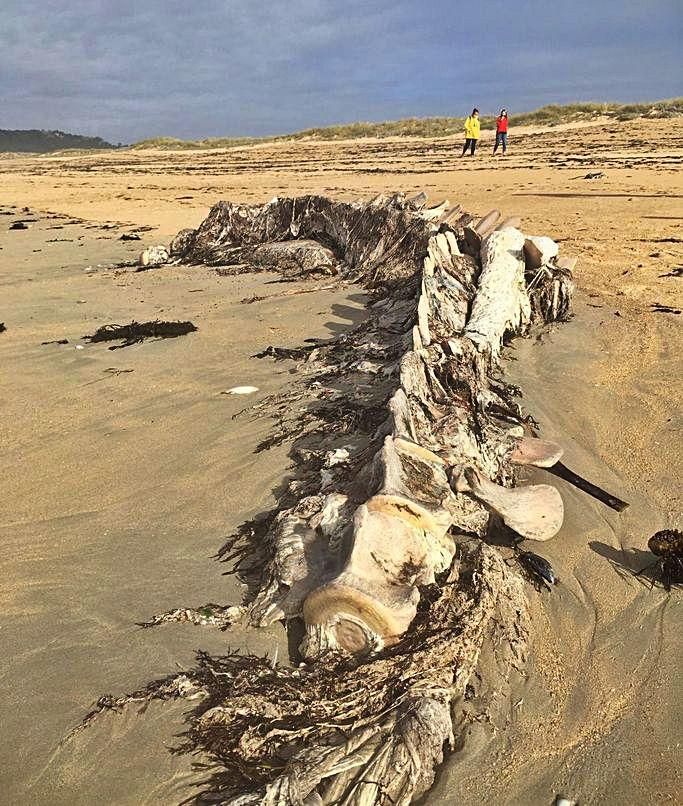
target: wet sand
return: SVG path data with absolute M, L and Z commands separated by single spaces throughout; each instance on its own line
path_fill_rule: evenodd
M 623 570 L 648 564 L 647 539 L 657 528 L 680 525 L 680 316 L 651 312 L 653 301 L 681 307 L 680 279 L 671 273 L 683 264 L 680 126 L 661 126 L 655 142 L 643 143 L 637 122 L 518 135 L 505 162 L 484 156 L 472 162 L 455 158 L 456 140 L 285 144 L 207 153 L 130 152 L 0 160 L 0 205 L 17 205 L 0 219 L 0 318 L 9 328 L 0 335 L 0 437 L 4 470 L 0 496 L 1 602 L 0 716 L 5 740 L 0 749 L 1 802 L 167 804 L 187 798 L 202 774 L 187 757 L 171 754 L 187 705 L 153 705 L 142 715 L 106 716 L 61 749 L 58 742 L 102 693 L 128 691 L 191 662 L 196 647 L 219 653 L 227 646 L 287 656 L 283 629 L 221 633 L 180 624 L 142 631 L 134 623 L 181 604 L 239 601 L 239 586 L 211 556 L 243 521 L 269 508 L 289 465 L 285 447 L 254 453 L 272 427 L 269 419 L 231 418 L 242 406 L 289 384 L 288 366 L 250 358 L 269 343 L 291 345 L 347 327 L 362 315 L 362 298 L 354 288 L 240 305 L 244 297 L 278 292 L 269 275 L 222 278 L 203 268 L 134 273 L 103 268 L 200 221 L 218 198 L 252 201 L 313 191 L 348 199 L 389 189 L 427 190 L 435 202 L 447 197 L 478 213 L 497 205 L 506 215 L 521 214 L 526 230 L 557 237 L 564 254 L 578 255 L 576 319 L 542 337 L 515 343 L 508 370 L 545 432 L 567 446 L 566 464 L 632 504 L 621 516 L 558 481 L 568 512 L 561 535 L 543 548 L 563 581 L 550 595 L 532 591 L 534 651 L 528 678 L 517 681 L 511 714 L 487 701 L 494 723 L 474 723 L 466 747 L 447 762 L 427 803 L 549 804 L 559 791 L 588 804 L 674 802 L 680 785 L 678 638 L 674 631 L 681 596 L 648 589 Z M 198 333 L 114 351 L 80 339 L 104 323 L 157 318 L 194 320 Z M 242 383 L 260 387 L 254 398 L 232 398 L 219 392 Z M 118 241 L 121 233 L 143 224 L 140 243 Z M 16 218 L 37 218 L 26 231 L 7 231 Z M 580 178 L 594 169 L 605 172 L 601 180 Z M 85 219 L 49 218 L 47 210 Z M 64 337 L 69 345 L 40 345 Z
M 511 699 L 511 714 L 505 707 L 492 726 L 475 726 L 473 741 L 447 765 L 433 793 L 434 803 L 549 804 L 561 792 L 584 804 L 660 804 L 677 802 L 680 789 L 680 689 L 680 595 L 650 588 L 650 579 L 637 580 L 631 575 L 653 561 L 642 538 L 670 525 L 667 509 L 680 514 L 680 463 L 669 465 L 661 461 L 680 440 L 681 414 L 658 388 L 661 375 L 680 376 L 680 357 L 673 345 L 667 346 L 667 328 L 654 326 L 651 338 L 664 345 L 651 363 L 615 382 L 609 318 L 579 298 L 575 306 L 576 318 L 543 338 L 520 341 L 509 351 L 508 376 L 524 390 L 525 405 L 541 423 L 544 435 L 565 446 L 564 464 L 631 504 L 623 513 L 617 513 L 544 470 L 535 470 L 530 479 L 558 486 L 565 504 L 565 522 L 558 536 L 543 546 L 524 545 L 548 558 L 561 581 L 551 593 L 528 590 L 532 605 L 532 657 L 528 677 L 517 681 Z M 617 458 L 625 454 L 614 450 L 624 443 L 646 455 L 639 467 L 628 468 Z M 479 692 L 479 706 L 496 711 L 496 693 L 486 690 Z M 622 349 L 633 349 L 635 340 L 624 331 Z M 626 436 L 624 423 L 638 424 Z

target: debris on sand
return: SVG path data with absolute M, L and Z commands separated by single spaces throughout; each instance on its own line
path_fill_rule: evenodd
M 140 255 L 138 261 L 139 266 L 138 271 L 142 271 L 165 264 L 169 259 L 169 253 L 166 247 L 162 245 L 157 245 L 145 249 Z
M 538 590 L 540 590 L 544 587 L 550 590 L 559 582 L 551 565 L 544 557 L 529 551 L 517 551 L 516 558 Z
M 7 329 L 4 322 L 0 322 L 0 333 L 5 332 Z
M 258 387 L 252 386 L 238 386 L 224 391 L 220 394 L 235 395 L 243 395 L 250 394 L 254 393 L 258 391 Z
M 656 558 L 654 562 L 635 574 L 639 576 L 655 568 L 652 578 L 652 586 L 658 580 L 668 592 L 673 585 L 683 584 L 683 532 L 676 529 L 666 529 L 656 532 L 648 541 L 648 548 Z
M 429 790 L 447 747 L 454 745 L 454 712 L 472 679 L 494 675 L 497 694 L 509 694 L 510 677 L 525 661 L 529 623 L 524 581 L 487 542 L 491 505 L 532 536 L 547 540 L 562 518 L 560 494 L 548 485 L 516 488 L 517 471 L 508 456 L 534 422 L 515 402 L 519 391 L 502 381 L 501 351 L 511 337 L 527 334 L 533 326 L 569 319 L 573 284 L 571 270 L 559 264 L 556 244 L 538 241 L 527 266 L 524 233 L 494 212 L 477 221 L 444 202 L 428 210 L 424 200 L 393 194 L 351 204 L 317 196 L 277 199 L 261 207 L 218 202 L 198 229 L 179 234 L 170 250 L 174 262 L 222 266 L 234 272 L 277 267 L 283 256 L 279 246 L 268 252 L 273 264 L 258 264 L 259 247 L 295 240 L 315 240 L 335 255 L 337 276 L 362 283 L 370 294 L 366 319 L 350 332 L 300 348 L 270 347 L 260 355 L 299 362 L 295 383 L 285 393 L 262 400 L 256 418 L 270 413 L 279 426 L 271 445 L 291 440 L 296 473 L 262 527 L 249 526 L 221 550 L 220 557 L 235 556 L 259 581 L 246 603 L 245 619 L 253 626 L 304 623 L 298 668 L 255 656 L 200 654 L 194 670 L 152 684 L 126 697 L 103 697 L 85 723 L 101 710 L 121 710 L 127 702 L 205 696 L 191 716 L 185 750 L 208 752 L 220 769 L 209 784 L 211 801 L 242 804 L 409 803 Z M 448 482 L 453 467 L 465 468 L 466 495 Z M 180 608 L 157 618 L 195 620 L 195 608 Z M 539 559 L 528 562 L 546 583 L 554 574 Z M 499 661 L 485 669 L 479 658 L 486 643 Z
M 190 623 L 201 626 L 216 626 L 223 630 L 228 629 L 241 619 L 246 612 L 246 608 L 239 606 L 223 606 L 213 603 L 209 603 L 198 608 L 179 608 L 156 615 L 150 620 L 138 623 L 140 627 L 148 628 L 165 623 Z
M 23 221 L 16 221 L 9 226 L 9 230 L 25 230 L 29 229 L 29 225 Z
M 673 268 L 670 272 L 659 275 L 660 278 L 673 277 L 683 277 L 683 266 Z
M 190 321 L 179 321 L 171 322 L 156 320 L 140 323 L 134 321 L 127 325 L 110 324 L 100 327 L 94 334 L 83 336 L 85 340 L 93 343 L 106 341 L 123 340 L 124 344 L 109 346 L 110 350 L 118 349 L 142 342 L 144 339 L 151 338 L 157 339 L 174 338 L 197 331 L 197 327 Z
M 61 338 L 63 339 L 45 341 L 41 342 L 41 345 L 45 345 L 56 344 L 61 345 L 68 344 L 69 340 L 65 338 Z
M 124 241 L 137 241 L 141 240 L 141 236 L 135 232 L 129 233 L 123 233 L 119 238 L 119 240 Z
M 288 289 L 288 290 L 268 295 L 255 295 L 241 299 L 240 304 L 251 304 L 262 301 L 310 293 L 314 293 L 327 290 L 334 290 L 339 285 L 329 284 L 306 288 Z
M 592 180 L 601 179 L 605 177 L 604 173 L 600 171 L 590 172 L 584 175 L 584 180 Z
M 663 304 L 659 302 L 651 303 L 651 308 L 652 312 L 672 314 L 677 315 L 681 314 L 681 309 L 675 308 L 671 306 Z

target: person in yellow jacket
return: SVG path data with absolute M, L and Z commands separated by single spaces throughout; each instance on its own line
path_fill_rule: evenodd
M 466 118 L 464 126 L 466 138 L 461 156 L 465 156 L 468 148 L 470 149 L 470 155 L 474 156 L 477 143 L 480 136 L 480 129 L 479 110 L 474 108 L 471 115 Z

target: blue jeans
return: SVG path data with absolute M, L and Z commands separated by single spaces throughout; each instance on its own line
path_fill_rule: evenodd
M 507 149 L 507 132 L 496 132 L 496 137 L 494 149 L 493 153 L 495 154 L 500 144 L 502 144 L 503 155 L 505 154 Z

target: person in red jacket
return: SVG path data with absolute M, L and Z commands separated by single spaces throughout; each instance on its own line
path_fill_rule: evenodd
M 507 147 L 508 117 L 507 110 L 503 108 L 500 111 L 499 115 L 496 120 L 496 137 L 493 151 L 493 155 L 495 155 L 498 149 L 499 145 L 502 145 L 502 153 L 504 157 L 506 155 Z

